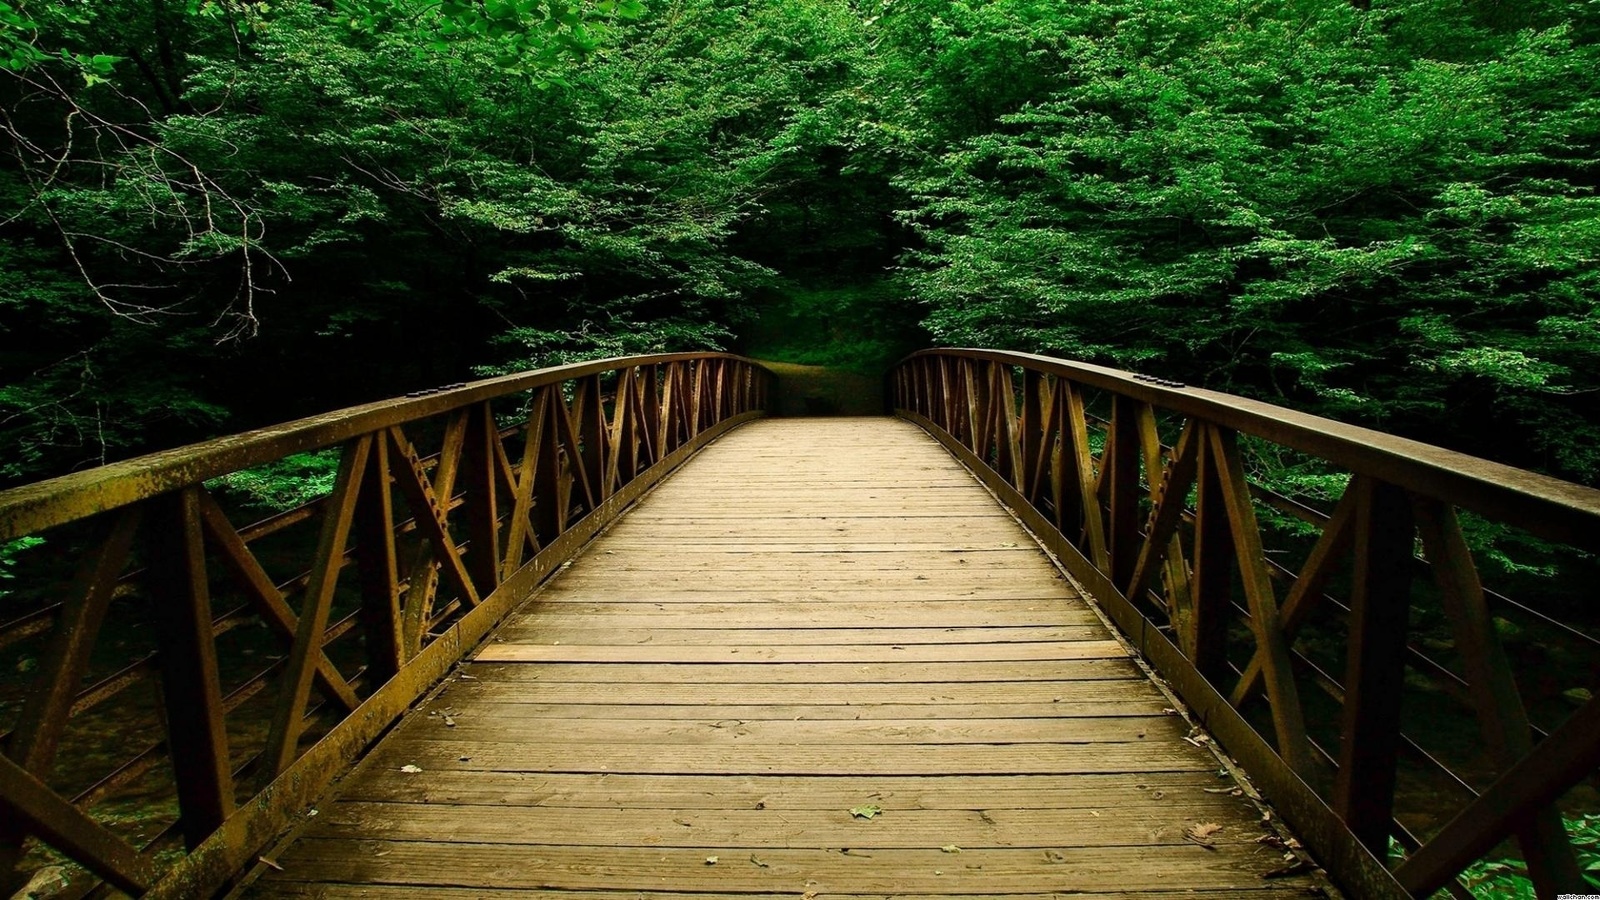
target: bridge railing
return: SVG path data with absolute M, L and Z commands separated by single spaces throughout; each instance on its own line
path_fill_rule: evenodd
M 1464 521 L 1525 533 L 1586 555 L 1600 550 L 1600 491 L 1272 405 L 1097 366 L 1019 353 L 951 349 L 924 351 L 902 361 L 889 376 L 896 410 L 940 439 L 1034 530 L 1289 821 L 1337 883 L 1359 898 L 1468 894 L 1459 878 L 1476 861 L 1517 848 L 1541 896 L 1588 890 L 1557 805 L 1563 797 L 1596 808 L 1593 779 L 1600 762 L 1599 612 L 1589 602 L 1586 622 L 1571 622 L 1485 588 Z M 1248 474 L 1264 458 L 1286 454 L 1307 462 L 1336 484 L 1323 507 L 1250 482 Z M 1501 639 L 1521 621 L 1558 644 L 1540 672 L 1515 671 Z M 1550 696 L 1571 701 L 1551 713 Z
M 706 442 L 767 408 L 772 376 L 752 361 L 723 354 L 670 354 L 569 365 L 427 391 L 123 462 L 0 493 L 0 547 L 7 547 L 11 578 L 0 586 L 0 724 L 0 876 L 53 896 L 83 896 L 110 888 L 142 896 L 206 897 L 255 862 L 265 844 L 298 819 L 337 774 L 599 528 Z M 240 526 L 242 504 L 226 486 L 262 474 L 259 467 L 322 449 L 335 473 L 330 488 L 301 506 Z

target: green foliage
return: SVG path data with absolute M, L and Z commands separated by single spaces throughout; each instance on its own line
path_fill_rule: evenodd
M 587 322 L 574 331 L 515 328 L 498 338 L 496 342 L 514 354 L 506 363 L 477 367 L 478 374 L 489 376 L 597 359 L 621 356 L 722 349 L 720 343 L 729 333 L 720 326 L 686 320 L 667 320 L 648 323 L 612 322 L 600 327 L 593 327 Z
M 1537 896 L 1525 867 L 1519 860 L 1484 860 L 1473 864 L 1462 874 L 1462 881 L 1474 896 L 1484 898 L 1524 898 L 1531 900 Z M 1590 888 L 1600 891 L 1600 815 L 1583 815 L 1565 822 L 1568 834 L 1577 852 L 1579 865 Z M 1434 896 L 1441 899 L 1450 896 L 1442 891 Z
M 92 20 L 87 7 L 80 4 L 15 1 L 0 0 L 0 69 L 18 72 L 53 63 L 64 64 L 76 70 L 82 77 L 86 86 L 93 86 L 106 81 L 121 58 L 110 54 L 82 52 L 62 46 L 48 48 L 40 46 L 42 34 L 63 27 L 80 27 L 90 25 Z
M 776 296 L 762 303 L 761 320 L 747 329 L 746 351 L 757 357 L 782 362 L 839 368 L 865 375 L 879 375 L 902 356 L 917 348 L 918 342 L 907 337 L 914 334 L 914 310 L 907 309 L 897 285 L 889 278 L 873 282 L 839 287 L 805 286 L 793 283 L 777 288 Z
M 405 33 L 417 53 L 442 57 L 464 51 L 477 55 L 486 52 L 498 68 L 531 79 L 543 87 L 568 84 L 557 71 L 566 57 L 581 57 L 598 48 L 615 22 L 638 19 L 645 11 L 639 0 L 588 0 L 579 4 L 557 0 L 336 0 L 335 9 L 354 30 L 372 36 L 393 32 Z
M 1341 0 L 1257 7 L 1219 0 L 1197 3 L 1132 0 L 1062 6 L 1000 0 L 988 3 L 923 4 L 890 14 L 916 23 L 938 6 L 923 35 L 906 39 L 906 60 L 930 67 L 934 84 L 905 92 L 900 120 L 929 151 L 898 176 L 915 201 L 903 215 L 926 243 L 909 254 L 911 291 L 932 308 L 928 326 L 946 343 L 1018 348 L 1105 361 L 1262 397 L 1591 481 L 1600 476 L 1592 449 L 1600 435 L 1585 398 L 1600 382 L 1600 206 L 1592 168 L 1600 143 L 1592 72 L 1600 68 L 1593 4 L 1537 4 L 1522 30 L 1492 27 L 1466 6 L 1432 0 L 1390 0 L 1364 12 Z
M 705 0 L 676 0 L 653 10 L 631 2 L 558 3 L 349 0 L 333 8 L 308 0 L 155 4 L 108 0 L 25 33 L 38 46 L 118 47 L 130 61 L 94 90 L 60 81 L 49 66 L 16 72 L 32 104 L 15 108 L 8 137 L 27 165 L 0 171 L 0 195 L 15 215 L 0 220 L 0 280 L 0 331 L 48 337 L 0 350 L 0 402 L 10 414 L 0 440 L 20 449 L 0 476 L 17 480 L 205 434 L 225 418 L 236 429 L 480 372 L 618 352 L 724 347 L 785 258 L 810 178 L 838 169 L 846 104 L 858 106 L 861 30 L 848 4 L 726 6 Z M 873 243 L 872 229 L 857 229 L 854 247 Z M 838 205 L 862 194 L 840 189 Z
M 15 566 L 17 556 L 21 553 L 45 543 L 45 539 L 35 536 L 27 536 L 7 542 L 0 543 L 0 582 L 8 581 L 15 577 L 11 570 Z M 10 593 L 0 586 L 0 600 Z
M 330 493 L 334 486 L 340 462 L 340 452 L 337 448 L 315 452 L 294 454 L 265 465 L 228 474 L 209 481 L 207 487 L 253 509 L 276 512 L 292 509 Z

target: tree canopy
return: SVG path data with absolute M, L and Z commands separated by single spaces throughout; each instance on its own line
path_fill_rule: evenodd
M 724 346 L 869 368 L 920 342 L 984 345 L 1101 361 L 1267 399 L 1594 483 L 1600 482 L 1600 91 L 1600 1 L 1310 0 L 1263 4 L 1231 0 L 811 0 L 803 1 L 631 0 L 0 0 L 0 330 L 0 479 L 26 480 L 168 444 L 482 373 L 601 354 Z

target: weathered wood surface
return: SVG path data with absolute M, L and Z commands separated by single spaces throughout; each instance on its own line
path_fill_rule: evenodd
M 1259 818 L 1177 717 L 1018 525 L 933 441 L 911 425 L 877 419 L 760 422 L 727 436 L 653 493 L 543 590 L 432 698 L 407 716 L 242 893 L 260 897 L 636 898 L 669 891 L 674 898 L 928 895 L 1135 898 L 1186 893 L 1255 900 L 1305 896 L 1325 886 L 1308 876 L 1264 878 L 1285 865 Z M 850 812 L 869 805 L 882 810 L 869 820 Z

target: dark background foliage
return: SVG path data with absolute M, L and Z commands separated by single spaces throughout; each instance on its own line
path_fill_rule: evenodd
M 524 0 L 156 0 L 0 2 L 0 141 L 0 477 L 14 483 L 205 436 L 490 372 L 603 354 L 718 346 L 871 372 L 911 346 L 932 342 L 1015 348 L 1099 361 L 1235 391 L 1597 484 L 1600 470 L 1600 178 L 1599 4 L 1588 2 L 1117 0 L 1072 4 L 1016 0 L 834 0 L 733 4 L 696 0 L 567 4 Z

